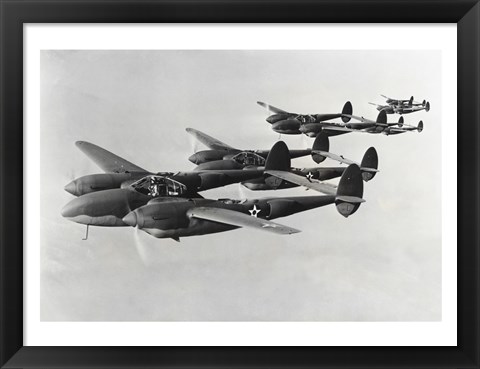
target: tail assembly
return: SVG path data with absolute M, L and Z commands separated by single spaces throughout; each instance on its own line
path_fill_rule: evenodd
M 361 203 L 365 201 L 362 197 L 363 195 L 363 183 L 361 169 L 355 164 L 351 164 L 344 172 L 339 182 L 336 195 L 335 203 L 337 210 L 342 216 L 347 217 L 356 212 Z
M 426 100 L 423 100 L 422 105 L 423 106 L 425 107 L 426 103 Z
M 381 111 L 383 108 L 383 106 L 375 103 L 369 102 L 368 104 L 375 106 L 378 111 Z
M 423 121 L 421 121 L 418 123 L 417 130 L 419 133 L 423 131 Z
M 414 99 L 414 98 L 412 95 L 410 99 L 408 102 L 408 106 L 411 107 L 412 107 Z
M 404 119 L 402 115 L 399 119 L 398 124 L 397 122 L 398 127 L 402 128 L 400 127 L 402 127 L 404 123 Z
M 265 171 L 269 170 L 278 171 L 290 171 L 291 166 L 291 162 L 290 153 L 288 148 L 284 141 L 279 141 L 274 144 L 269 153 L 266 160 L 265 165 Z M 273 176 L 267 175 L 265 179 L 265 183 L 273 189 L 278 188 L 281 184 L 283 180 L 277 177 Z
M 378 171 L 378 155 L 376 150 L 374 147 L 370 147 L 365 153 L 361 162 L 360 168 L 362 173 L 362 179 L 366 182 L 374 178 L 374 177 Z
M 427 113 L 430 109 L 430 103 L 428 102 L 426 102 L 425 106 L 425 110 Z
M 353 113 L 353 107 L 350 101 L 347 101 L 344 106 L 342 112 L 342 121 L 345 123 L 349 122 L 351 119 L 351 117 L 350 117 Z
M 381 110 L 377 117 L 376 123 L 382 124 L 385 125 L 387 124 L 387 114 L 385 110 Z
M 329 140 L 328 136 L 325 132 L 321 131 L 317 136 L 313 144 L 311 154 L 312 158 L 317 164 L 322 162 L 327 158 L 317 152 L 323 152 L 328 152 L 329 150 Z

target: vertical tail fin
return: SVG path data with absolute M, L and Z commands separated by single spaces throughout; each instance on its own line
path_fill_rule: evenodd
M 353 113 L 353 107 L 350 101 L 347 101 L 344 106 L 342 110 L 342 116 L 341 118 L 344 123 L 346 123 L 350 121 L 351 119 L 351 117 L 345 115 L 352 115 Z
M 284 141 L 279 141 L 274 144 L 269 153 L 266 160 L 265 167 L 265 171 L 269 170 L 282 171 L 289 171 L 291 167 L 291 162 L 290 153 L 288 148 Z M 283 180 L 275 176 L 265 175 L 265 184 L 269 186 L 272 189 L 276 189 L 282 184 Z
M 265 166 L 265 170 L 275 170 L 286 171 L 290 170 L 291 164 L 290 152 L 284 141 L 279 141 L 274 144 L 269 153 L 266 160 Z
M 373 179 L 376 174 L 378 167 L 378 155 L 376 150 L 374 147 L 370 147 L 365 153 L 361 162 L 361 168 L 362 176 L 363 180 L 367 182 L 372 179 Z
M 328 152 L 329 150 L 329 140 L 328 136 L 325 132 L 321 131 L 317 136 L 313 144 L 312 149 L 312 155 L 311 153 L 312 158 L 317 164 L 323 162 L 326 158 L 327 157 L 321 155 L 317 152 L 315 151 L 321 151 Z
M 409 100 L 408 105 L 410 108 L 413 104 L 414 98 L 414 96 L 411 96 L 410 100 Z
M 347 217 L 357 211 L 361 203 L 364 202 L 363 197 L 363 183 L 361 169 L 355 164 L 351 164 L 344 172 L 338 185 L 335 203 L 338 212 L 345 217 Z
M 385 110 L 381 110 L 377 117 L 376 123 L 385 124 L 387 123 L 387 114 Z

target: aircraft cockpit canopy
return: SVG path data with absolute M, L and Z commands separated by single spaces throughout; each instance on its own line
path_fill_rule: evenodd
M 265 164 L 265 159 L 262 157 L 252 152 L 242 152 L 232 157 L 232 159 L 238 163 L 243 165 L 254 166 L 264 166 Z
M 166 177 L 155 175 L 150 175 L 143 178 L 135 182 L 131 185 L 134 190 L 138 192 L 155 198 L 156 197 L 181 196 L 187 192 L 187 187 L 183 184 L 179 182 Z

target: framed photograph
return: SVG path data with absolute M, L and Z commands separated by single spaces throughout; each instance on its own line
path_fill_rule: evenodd
M 1 0 L 1 22 L 1 326 L 1 368 L 100 367 L 292 367 L 479 368 L 478 334 L 479 262 L 478 232 L 479 60 L 480 6 L 477 1 L 347 1 L 169 2 L 97 1 L 24 2 Z

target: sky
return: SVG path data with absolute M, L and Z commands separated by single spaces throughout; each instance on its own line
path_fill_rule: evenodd
M 441 321 L 441 114 L 441 53 L 436 51 L 243 51 L 99 51 L 47 50 L 41 53 L 41 321 Z M 196 150 L 207 149 L 184 132 L 190 126 L 239 149 L 269 149 L 280 137 L 292 149 L 310 148 L 314 140 L 303 135 L 279 137 L 265 120 L 269 114 L 255 102 L 261 100 L 288 111 L 300 113 L 337 113 L 349 99 L 354 113 L 374 120 L 379 112 L 367 102 L 384 103 L 380 94 L 407 99 L 413 94 L 418 101 L 429 100 L 432 110 L 405 115 L 405 123 L 416 125 L 420 119 L 424 121 L 424 132 L 390 136 L 355 133 L 330 138 L 330 151 L 358 161 L 371 145 L 378 151 L 380 173 L 364 187 L 365 203 L 347 220 L 332 205 L 275 220 L 303 232 L 285 236 L 244 229 L 209 235 L 182 238 L 180 244 L 170 239 L 157 239 L 131 227 L 117 228 L 90 227 L 89 240 L 82 241 L 86 227 L 62 218 L 59 211 L 74 197 L 62 189 L 71 179 L 102 171 L 73 145 L 76 140 L 90 141 L 150 171 L 189 171 L 195 166 L 186 159 Z M 201 193 L 208 198 L 247 198 L 319 195 L 301 188 L 275 191 L 253 192 L 237 184 Z M 291 161 L 294 167 L 317 167 L 309 156 Z M 329 159 L 317 166 L 338 166 Z M 398 116 L 388 115 L 389 122 L 398 121 Z

